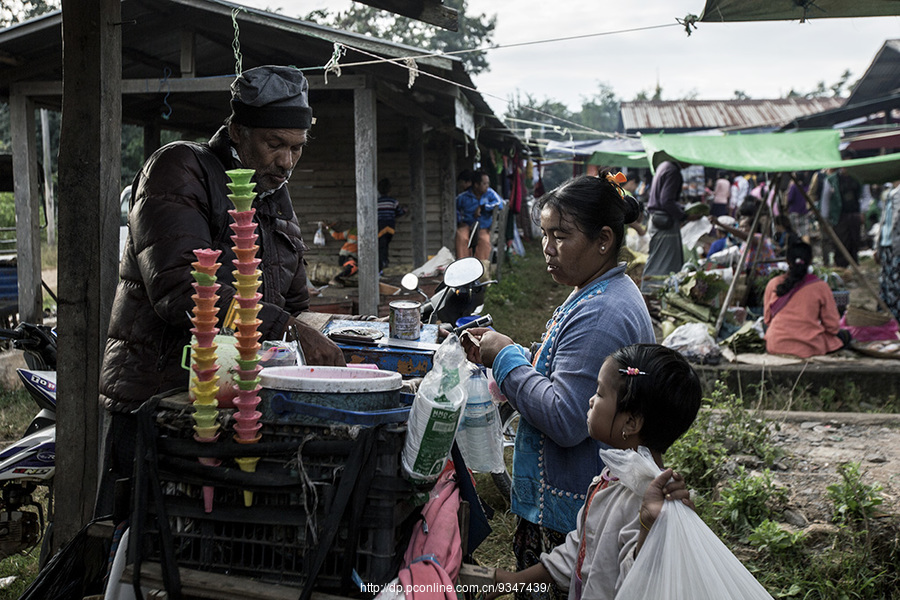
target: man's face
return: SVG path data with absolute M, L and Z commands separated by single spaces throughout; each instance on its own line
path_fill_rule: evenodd
M 489 178 L 487 175 L 483 175 L 480 181 L 473 182 L 473 193 L 479 197 L 485 193 L 489 186 Z
M 302 129 L 277 129 L 238 127 L 231 125 L 230 134 L 242 163 L 245 168 L 255 169 L 256 193 L 277 189 L 290 178 L 292 171 L 300 157 L 307 138 L 307 131 Z

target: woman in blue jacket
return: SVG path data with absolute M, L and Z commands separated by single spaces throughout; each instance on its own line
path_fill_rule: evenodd
M 589 400 L 596 388 L 597 375 L 606 357 L 618 348 L 636 343 L 655 343 L 655 336 L 645 301 L 617 257 L 625 238 L 625 226 L 640 216 L 640 205 L 619 186 L 625 176 L 602 173 L 600 177 L 583 176 L 572 179 L 540 198 L 542 242 L 548 272 L 557 283 L 573 287 L 571 295 L 553 312 L 542 340 L 530 352 L 505 335 L 489 329 L 476 329 L 463 339 L 471 360 L 490 366 L 502 392 L 521 415 L 513 458 L 512 511 L 520 517 L 513 543 L 519 571 L 536 563 L 542 551 L 552 550 L 576 525 L 576 516 L 593 477 L 604 467 L 598 453 L 599 444 L 589 436 L 586 422 Z M 533 597 L 519 592 L 518 598 Z

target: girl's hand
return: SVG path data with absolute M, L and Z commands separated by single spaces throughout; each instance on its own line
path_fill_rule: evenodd
M 640 524 L 643 535 L 650 529 L 662 510 L 663 502 L 667 500 L 681 501 L 693 510 L 696 510 L 682 476 L 671 469 L 665 469 L 652 481 L 644 495 L 640 511 Z

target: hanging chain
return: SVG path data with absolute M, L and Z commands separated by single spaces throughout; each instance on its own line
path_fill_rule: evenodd
M 232 10 L 232 18 L 234 33 L 234 37 L 232 45 L 235 61 L 235 75 L 238 76 L 243 72 L 242 63 L 242 57 L 240 49 L 239 30 L 239 25 L 237 20 L 237 16 L 242 9 L 237 7 Z

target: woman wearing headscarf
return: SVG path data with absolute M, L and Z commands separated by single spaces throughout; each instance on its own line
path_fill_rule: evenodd
M 764 295 L 764 321 L 767 327 L 765 338 L 767 352 L 774 354 L 785 354 L 803 358 L 822 355 L 839 350 L 850 343 L 849 332 L 840 329 L 839 322 L 840 316 L 831 290 L 828 284 L 809 271 L 812 260 L 812 247 L 804 242 L 795 242 L 789 246 L 787 252 L 788 272 L 774 278 L 767 284 Z

